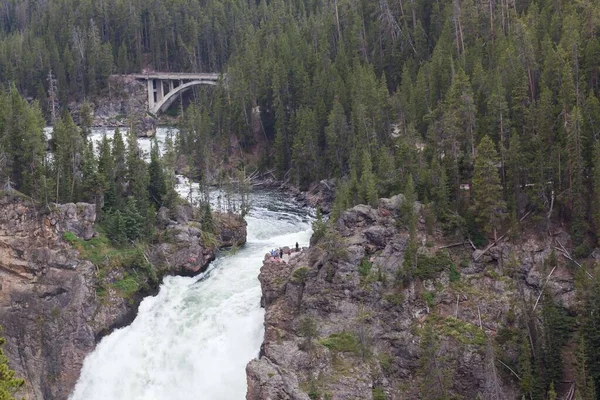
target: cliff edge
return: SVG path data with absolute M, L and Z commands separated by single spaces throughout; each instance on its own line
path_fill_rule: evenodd
M 338 221 L 312 240 L 313 244 L 309 249 L 293 254 L 287 265 L 265 259 L 259 276 L 265 310 L 265 336 L 260 356 L 247 365 L 248 400 L 280 399 L 313 400 L 456 398 L 519 398 L 519 380 L 515 377 L 522 338 L 518 327 L 526 318 L 524 304 L 532 305 L 540 293 L 550 270 L 548 259 L 554 259 L 555 268 L 544 285 L 562 308 L 573 310 L 575 288 L 572 269 L 560 258 L 556 259 L 552 250 L 556 240 L 566 243 L 569 236 L 561 232 L 546 238 L 523 236 L 520 243 L 498 242 L 483 255 L 481 250 L 474 251 L 469 243 L 457 246 L 444 246 L 441 235 L 427 235 L 422 211 L 418 216 L 416 267 L 407 273 L 404 260 L 409 242 L 409 232 L 399 221 L 404 197 L 400 195 L 390 199 L 381 199 L 378 208 L 360 205 L 342 213 Z

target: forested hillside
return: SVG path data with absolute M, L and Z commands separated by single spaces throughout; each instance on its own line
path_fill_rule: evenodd
M 135 151 L 125 152 L 122 141 L 103 142 L 98 160 L 67 112 L 57 124 L 54 159 L 46 159 L 42 132 L 50 71 L 57 80 L 60 106 L 102 94 L 110 74 L 146 70 L 227 72 L 227 86 L 201 92 L 201 101 L 185 112 L 175 150 L 189 165 L 194 176 L 203 177 L 213 157 L 211 143 L 235 135 L 246 151 L 262 151 L 260 167 L 303 188 L 323 178 L 337 178 L 334 220 L 344 208 L 360 203 L 376 204 L 377 198 L 401 192 L 424 203 L 429 217 L 442 225 L 444 232 L 470 237 L 478 246 L 507 231 L 518 238 L 521 218 L 527 215 L 545 233 L 556 223 L 563 224 L 571 235 L 574 257 L 588 257 L 600 239 L 600 8 L 594 0 L 464 0 L 442 1 L 414 0 L 281 0 L 249 2 L 238 0 L 56 0 L 5 0 L 0 7 L 0 82 L 15 84 L 0 99 L 0 179 L 41 200 L 104 202 L 107 218 L 116 218 L 111 226 L 122 226 L 124 213 L 136 229 L 118 228 L 118 234 L 132 239 L 147 236 L 144 220 L 173 194 L 155 153 L 149 170 L 139 168 L 141 161 Z M 589 311 L 578 320 L 581 335 L 580 358 L 585 389 L 580 398 L 591 399 L 600 391 L 600 361 L 597 354 L 599 314 Z M 561 373 L 553 370 L 556 359 L 537 359 L 528 372 L 535 376 L 537 389 L 526 382 L 521 385 L 526 398 L 543 398 Z M 597 285 L 586 282 L 579 292 L 586 310 L 597 310 Z M 161 162 L 172 176 L 175 155 Z M 40 101 L 30 105 L 19 94 Z M 564 345 L 563 327 L 558 340 Z

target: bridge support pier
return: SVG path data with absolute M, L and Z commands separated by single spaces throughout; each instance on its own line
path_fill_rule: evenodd
M 155 100 L 154 81 L 153 79 L 149 79 L 148 81 L 147 79 L 147 84 L 148 102 L 149 110 L 153 110 L 156 102 Z

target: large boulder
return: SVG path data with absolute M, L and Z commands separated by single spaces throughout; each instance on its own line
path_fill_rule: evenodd
M 68 231 L 71 232 L 81 239 L 88 240 L 94 236 L 94 225 L 96 218 L 96 207 L 94 204 L 82 203 L 69 203 L 65 204 L 56 204 L 52 205 L 55 209 L 54 216 L 56 219 L 52 222 L 58 224 L 59 230 L 63 233 Z

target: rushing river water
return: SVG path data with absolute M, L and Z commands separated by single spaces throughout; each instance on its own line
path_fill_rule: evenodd
M 220 256 L 205 273 L 195 278 L 181 277 L 166 277 L 157 296 L 145 298 L 140 306 L 138 315 L 131 325 L 116 331 L 104 338 L 85 360 L 80 378 L 70 400 L 237 400 L 245 398 L 246 388 L 245 367 L 248 361 L 257 356 L 264 336 L 263 321 L 264 311 L 260 307 L 261 288 L 257 278 L 265 253 L 272 248 L 293 244 L 307 245 L 312 230 L 307 210 L 290 203 L 287 196 L 266 191 L 252 194 L 253 209 L 246 218 L 248 225 L 247 244 L 234 253 Z
M 114 137 L 115 129 L 107 127 L 92 127 L 89 139 L 94 143 L 96 151 L 98 151 L 99 144 L 105 134 L 110 140 Z M 169 136 L 174 137 L 178 133 L 178 129 L 173 127 L 157 127 L 155 134 L 155 137 L 161 149 L 164 144 L 167 137 Z M 138 144 L 146 161 L 150 159 L 150 151 L 154 138 L 149 138 L 143 137 L 138 139 Z M 52 126 L 44 128 L 44 132 L 47 138 L 51 137 L 53 130 Z M 125 145 L 127 145 L 127 140 L 126 136 L 127 130 L 126 128 L 120 128 L 120 132 L 122 133 Z

